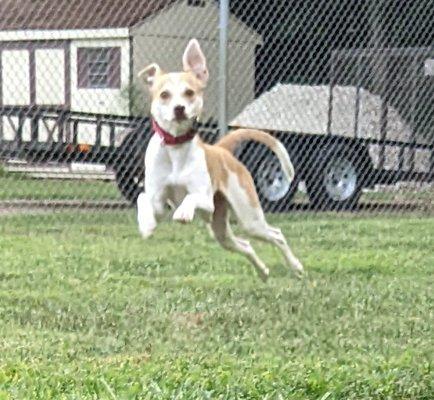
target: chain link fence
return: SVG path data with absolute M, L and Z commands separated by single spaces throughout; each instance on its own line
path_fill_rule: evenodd
M 156 62 L 169 72 L 181 69 L 181 57 L 188 40 L 193 37 L 198 39 L 207 58 L 211 76 L 205 99 L 205 112 L 198 128 L 205 141 L 213 142 L 221 133 L 218 128 L 219 105 L 223 100 L 219 88 L 222 70 L 226 70 L 226 104 L 228 129 L 251 127 L 265 130 L 278 137 L 288 150 L 296 170 L 296 180 L 291 184 L 286 181 L 274 156 L 259 144 L 246 143 L 236 152 L 252 173 L 264 208 L 271 213 L 304 210 L 429 212 L 433 212 L 434 146 L 434 8 L 429 0 L 411 2 L 400 0 L 359 0 L 268 1 L 233 0 L 229 2 L 226 64 L 222 68 L 219 50 L 219 2 L 208 0 L 57 1 L 3 0 L 0 11 L 0 214 L 16 209 L 83 207 L 99 209 L 131 207 L 143 187 L 143 156 L 151 131 L 148 115 L 149 100 L 137 74 L 146 65 Z

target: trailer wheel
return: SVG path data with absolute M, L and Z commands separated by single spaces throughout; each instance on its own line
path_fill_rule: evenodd
M 317 163 L 314 163 L 316 169 L 310 173 L 306 180 L 306 189 L 312 206 L 318 209 L 337 210 L 351 209 L 355 207 L 359 201 L 366 176 L 367 168 L 370 168 L 371 164 L 369 156 L 365 147 L 361 146 L 354 146 L 342 144 L 337 144 L 320 152 Z
M 149 138 L 147 132 L 132 130 L 123 140 L 117 151 L 116 158 L 113 164 L 115 175 L 116 183 L 120 191 L 126 200 L 132 203 L 136 202 L 138 196 L 143 190 L 145 170 L 144 165 L 144 157 L 146 148 Z
M 299 179 L 295 178 L 292 182 L 289 182 L 285 175 L 277 158 L 272 152 L 267 149 L 259 162 L 251 170 L 256 186 L 259 198 L 262 206 L 265 211 L 274 212 L 282 212 L 287 211 L 292 200 L 298 188 Z

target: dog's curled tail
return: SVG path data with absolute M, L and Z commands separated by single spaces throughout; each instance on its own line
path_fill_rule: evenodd
M 263 131 L 252 129 L 237 129 L 227 134 L 216 143 L 216 146 L 222 147 L 234 154 L 235 149 L 241 142 L 249 140 L 255 141 L 263 144 L 270 148 L 276 155 L 282 167 L 282 169 L 289 182 L 293 181 L 295 175 L 294 168 L 287 151 L 282 143 L 271 135 Z

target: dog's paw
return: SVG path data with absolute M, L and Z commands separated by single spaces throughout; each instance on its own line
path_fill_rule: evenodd
M 173 216 L 173 220 L 177 222 L 184 223 L 188 223 L 192 221 L 194 217 L 194 208 L 186 206 L 187 205 L 181 205 L 175 212 Z
M 296 260 L 297 262 L 293 264 L 293 271 L 296 277 L 300 279 L 306 276 L 306 273 L 303 267 L 303 266 L 299 260 Z
M 154 228 L 152 227 L 147 227 L 139 226 L 139 230 L 141 235 L 143 239 L 146 239 L 150 237 L 153 233 L 154 232 Z
M 156 227 L 156 223 L 153 221 L 145 220 L 143 219 L 139 219 L 138 222 L 139 227 L 139 231 L 143 239 L 147 239 L 148 238 L 152 235 Z
M 269 276 L 269 270 L 268 268 L 264 268 L 264 269 L 258 271 L 259 278 L 265 283 L 268 280 Z

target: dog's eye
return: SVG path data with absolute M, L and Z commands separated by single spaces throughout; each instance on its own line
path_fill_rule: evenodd
M 192 98 L 195 94 L 195 92 L 191 89 L 187 89 L 184 94 L 187 98 Z
M 160 97 L 161 99 L 166 100 L 170 98 L 170 93 L 167 91 L 163 91 L 162 93 L 161 91 Z

